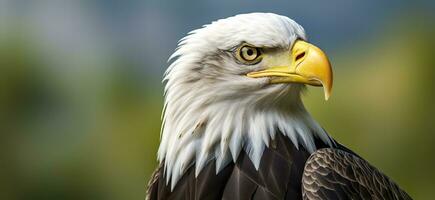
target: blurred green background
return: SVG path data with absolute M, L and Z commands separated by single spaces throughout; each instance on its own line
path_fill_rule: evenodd
M 177 41 L 189 31 L 214 20 L 236 14 L 257 11 L 278 13 L 293 18 L 305 27 L 311 42 L 321 47 L 328 53 L 334 68 L 335 83 L 332 98 L 324 102 L 321 89 L 311 87 L 304 98 L 307 108 L 332 136 L 364 157 L 396 181 L 416 199 L 432 199 L 435 186 L 435 123 L 434 116 L 435 34 L 434 1 L 321 0 L 295 1 L 224 0 L 220 1 L 204 0 L 173 1 L 165 0 L 109 1 L 98 0 L 38 1 L 0 0 L 0 164 L 0 199 L 143 199 L 147 180 L 156 165 L 156 153 L 159 141 L 160 119 L 163 97 L 161 78 L 167 66 L 166 60 L 176 47 Z

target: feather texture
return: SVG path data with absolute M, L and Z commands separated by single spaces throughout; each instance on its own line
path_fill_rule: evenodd
M 235 200 L 258 199 L 268 200 L 269 199 L 299 199 L 302 197 L 301 190 L 301 182 L 304 165 L 310 154 L 303 146 L 297 149 L 289 139 L 281 133 L 277 133 L 275 139 L 270 141 L 270 148 L 265 148 L 260 164 L 257 169 L 245 150 L 242 150 L 235 163 L 230 162 L 216 174 L 215 167 L 216 160 L 209 162 L 204 166 L 202 171 L 195 177 L 195 167 L 190 167 L 176 184 L 172 192 L 170 185 L 165 184 L 165 176 L 163 172 L 163 167 L 158 168 L 148 188 L 148 199 L 152 200 L 169 199 L 208 199 L 212 200 L 223 199 Z M 328 145 L 319 139 L 315 139 L 317 147 L 322 148 Z
M 412 198 L 401 189 L 389 178 L 367 162 L 354 154 L 338 149 L 322 149 L 315 152 L 309 159 L 306 164 L 302 180 L 303 186 L 303 198 L 308 200 L 341 199 L 374 199 L 407 200 Z
M 350 150 L 338 143 L 331 147 L 318 138 L 313 139 L 318 150 L 312 154 L 302 146 L 298 149 L 286 136 L 278 132 L 275 139 L 270 141 L 270 147 L 265 149 L 258 170 L 246 152 L 242 151 L 235 163 L 230 162 L 216 174 L 215 169 L 215 160 L 207 164 L 196 178 L 194 167 L 190 167 L 179 181 L 173 190 L 166 184 L 162 166 L 158 168 L 152 177 L 148 187 L 148 200 L 184 199 L 199 200 L 205 199 L 216 200 L 220 199 L 237 200 L 249 200 L 254 199 L 269 200 L 322 199 L 412 199 L 396 185 L 393 181 Z

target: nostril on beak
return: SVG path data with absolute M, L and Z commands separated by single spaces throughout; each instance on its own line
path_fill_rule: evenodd
M 297 61 L 301 59 L 305 56 L 305 52 L 302 52 L 300 53 L 296 56 L 295 61 Z

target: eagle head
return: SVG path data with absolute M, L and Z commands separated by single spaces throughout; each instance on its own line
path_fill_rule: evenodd
M 165 74 L 164 81 L 166 81 L 161 142 L 158 153 L 159 161 L 164 164 L 166 180 L 173 188 L 178 180 L 189 167 L 194 167 L 197 175 L 209 161 L 216 161 L 216 174 L 230 162 L 235 162 L 240 152 L 245 151 L 258 170 L 263 150 L 268 147 L 276 134 L 282 134 L 288 137 L 296 147 L 302 146 L 309 151 L 315 151 L 314 137 L 320 138 L 328 144 L 332 142 L 328 135 L 310 116 L 301 102 L 300 93 L 306 85 L 323 86 L 326 100 L 329 96 L 332 86 L 332 70 L 326 55 L 318 48 L 308 42 L 304 29 L 294 21 L 286 17 L 270 13 L 252 13 L 238 15 L 216 21 L 191 32 L 179 42 L 178 48 L 170 58 L 172 62 Z

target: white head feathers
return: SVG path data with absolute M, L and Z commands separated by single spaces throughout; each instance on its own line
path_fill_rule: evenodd
M 314 136 L 330 144 L 330 139 L 326 132 L 312 119 L 303 106 L 300 97 L 300 93 L 304 86 L 299 84 L 280 84 L 270 85 L 267 78 L 252 79 L 245 76 L 248 72 L 262 69 L 261 62 L 254 65 L 244 65 L 235 61 L 232 50 L 244 42 L 260 47 L 290 49 L 297 38 L 306 40 L 305 32 L 302 27 L 292 20 L 286 17 L 270 13 L 253 13 L 238 15 L 217 21 L 191 32 L 179 42 L 179 46 L 170 59 L 175 59 L 166 71 L 164 80 L 166 81 L 161 142 L 158 154 L 159 161 L 164 163 L 167 182 L 171 181 L 172 189 L 188 167 L 195 167 L 196 175 L 200 172 L 207 162 L 216 159 L 216 174 L 231 161 L 235 162 L 239 154 L 243 149 L 248 154 L 254 165 L 258 169 L 264 149 L 275 136 L 279 132 L 289 137 L 296 146 L 300 144 L 310 151 L 315 151 Z

